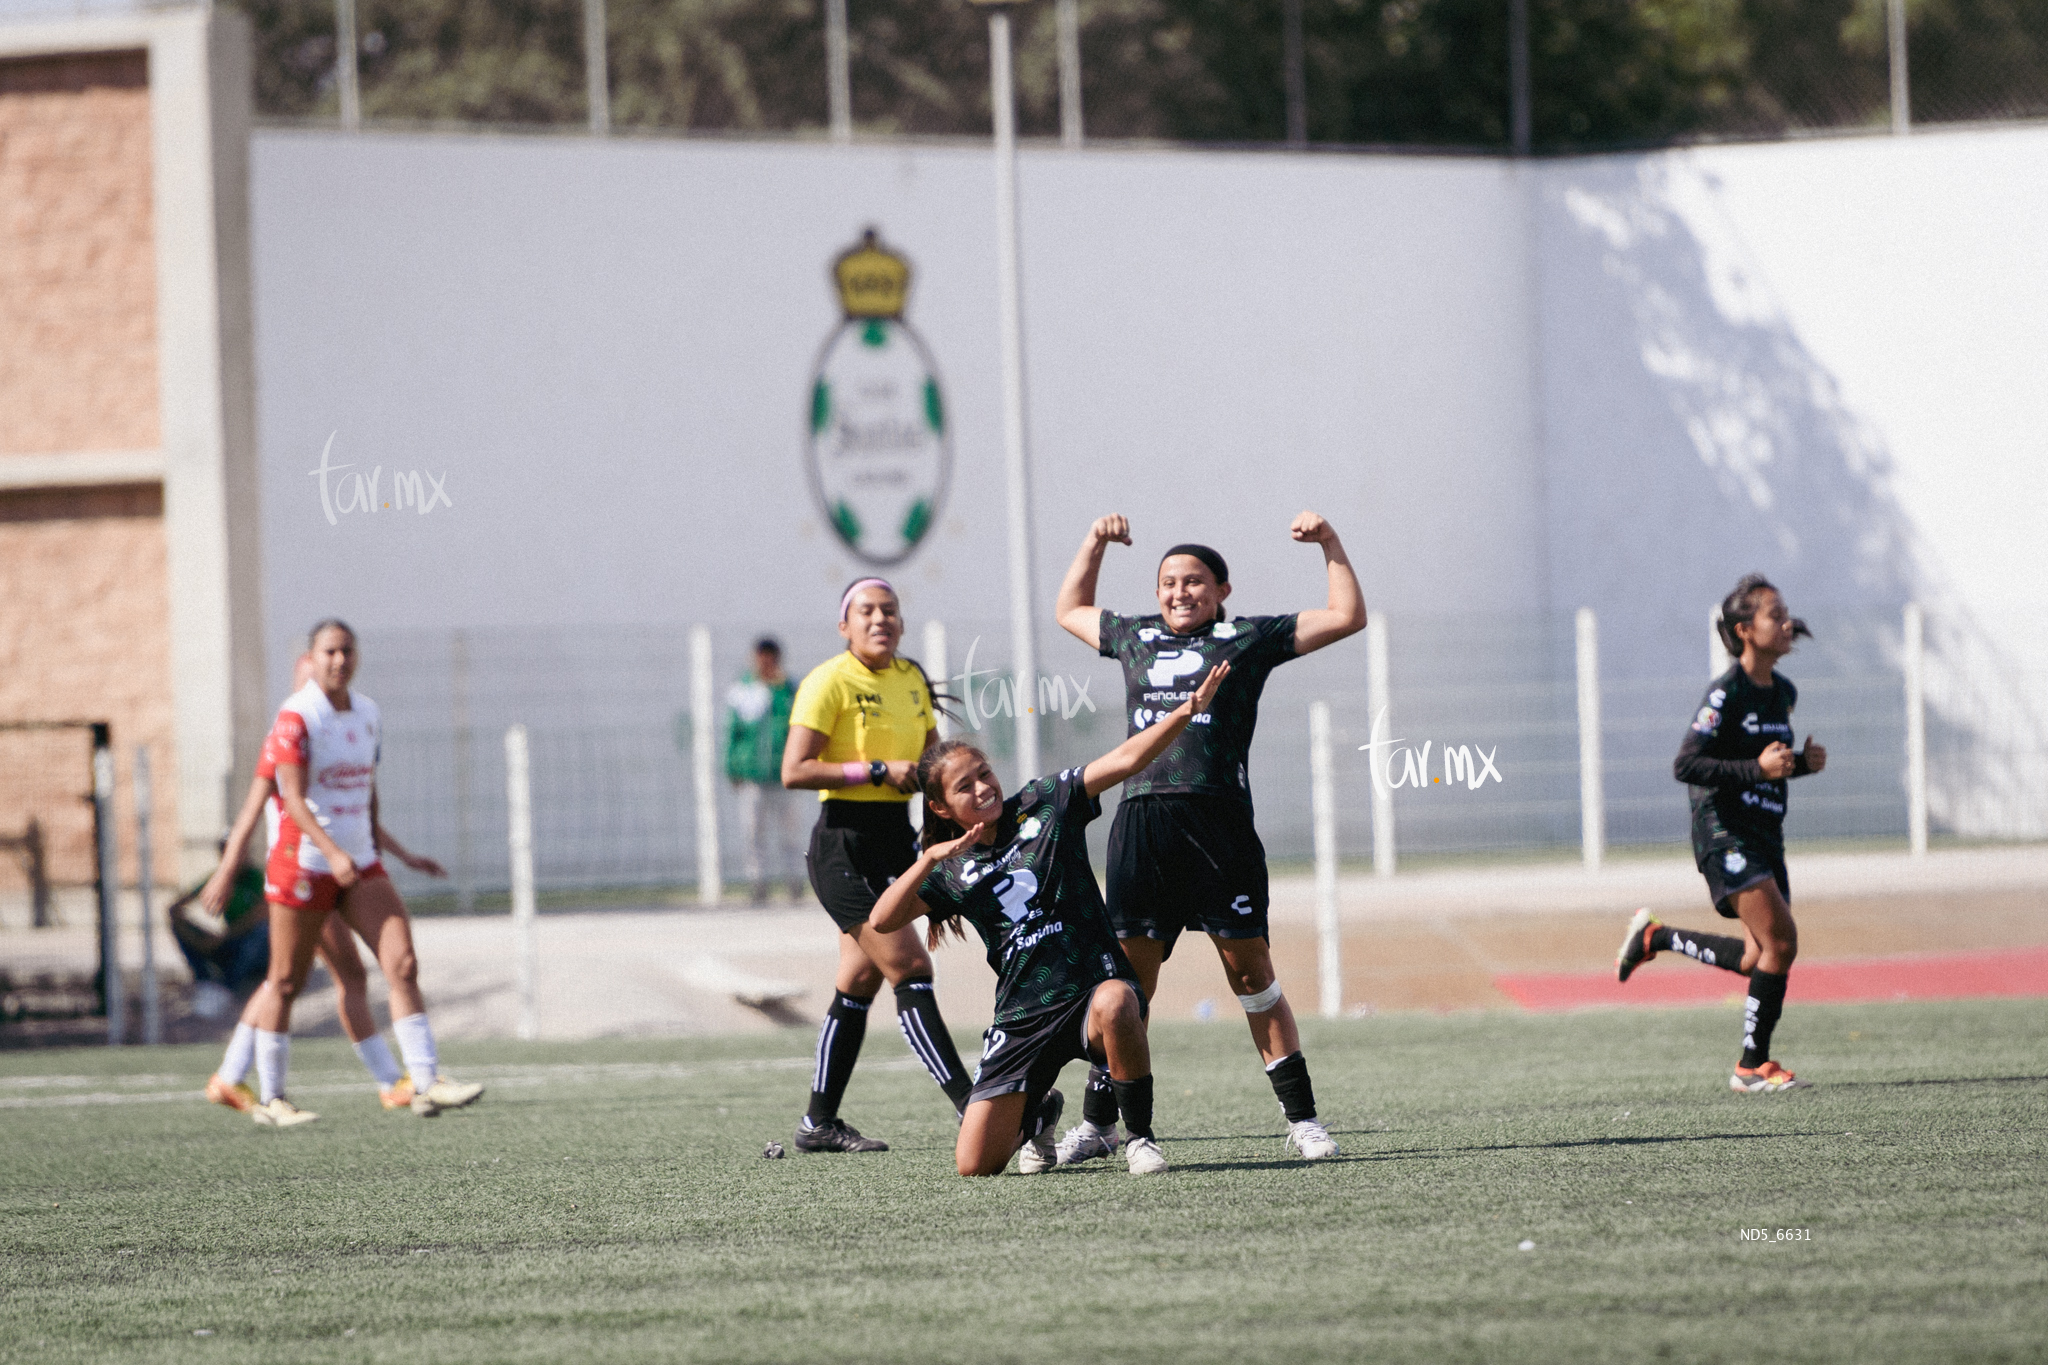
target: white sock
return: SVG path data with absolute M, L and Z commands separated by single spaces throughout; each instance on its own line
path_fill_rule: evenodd
M 226 1049 L 222 1063 L 216 1073 L 230 1085 L 242 1083 L 247 1076 L 254 1062 L 256 1031 L 249 1023 L 238 1023 Z
M 283 1095 L 288 1065 L 290 1034 L 256 1030 L 254 1036 L 255 1062 L 259 1080 L 259 1098 L 265 1104 Z
M 1087 1132 L 1098 1138 L 1107 1138 L 1115 1135 L 1116 1127 L 1114 1123 L 1107 1126 L 1100 1126 L 1084 1117 L 1083 1126 Z
M 353 1044 L 353 1050 L 381 1088 L 387 1089 L 398 1082 L 404 1074 L 381 1034 L 374 1034 L 370 1038 Z
M 425 1092 L 433 1085 L 438 1075 L 438 1063 L 434 1040 L 426 1013 L 419 1013 L 393 1021 L 393 1030 L 417 1092 Z

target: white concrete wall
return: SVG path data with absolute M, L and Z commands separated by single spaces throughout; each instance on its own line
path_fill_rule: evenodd
M 1808 604 L 1894 606 L 1916 595 L 1938 612 L 1970 614 L 1985 638 L 2022 665 L 2048 671 L 2048 583 L 2035 526 L 2048 500 L 2048 262 L 2038 225 L 2048 213 L 2048 128 L 1756 145 L 1559 162 L 1544 168 L 1535 211 L 1541 317 L 1542 408 L 1555 600 L 1593 603 L 1621 633 L 1678 631 L 1688 649 L 1700 632 L 1698 604 L 1714 600 L 1744 567 L 1762 568 Z
M 1023 157 L 1025 299 L 1044 667 L 1081 662 L 1049 623 L 1052 589 L 1089 518 L 1115 508 L 1135 517 L 1140 549 L 1111 557 L 1102 600 L 1141 607 L 1156 552 L 1175 539 L 1208 539 L 1232 558 L 1239 611 L 1296 609 L 1321 598 L 1317 557 L 1284 539 L 1288 517 L 1312 504 L 1344 530 L 1376 608 L 1389 614 L 1601 612 L 1605 670 L 1639 678 L 1705 673 L 1705 611 L 1746 569 L 1763 569 L 1837 641 L 1857 619 L 1868 658 L 1908 598 L 1922 599 L 1950 670 L 1935 692 L 1954 717 L 2047 754 L 2048 586 L 2035 526 L 2048 499 L 2048 128 L 1802 142 L 1551 161 L 1035 148 Z M 856 567 L 824 528 L 802 480 L 802 424 L 814 355 L 837 319 L 826 264 L 871 222 L 916 265 L 909 318 L 934 350 L 955 421 L 956 479 L 940 528 L 898 577 L 912 616 L 985 621 L 1005 614 L 990 158 L 975 148 L 259 131 L 252 160 L 268 631 L 276 686 L 305 624 L 330 612 L 376 627 L 781 620 L 831 606 Z M 441 475 L 454 506 L 326 520 L 311 472 L 332 433 L 334 462 Z M 1991 832 L 2042 774 L 1992 779 L 1983 765 L 1937 801 L 1937 818 Z
M 855 566 L 823 528 L 802 481 L 801 438 L 814 354 L 838 319 L 826 266 L 870 222 L 916 266 L 909 318 L 934 349 L 956 421 L 956 481 L 941 527 L 901 577 L 913 613 L 978 619 L 1005 614 L 991 166 L 976 150 L 259 132 L 254 148 L 264 493 L 274 674 L 309 621 L 336 611 L 372 626 L 749 619 L 765 609 L 830 611 Z M 1089 519 L 1117 508 L 1135 517 L 1141 546 L 1109 571 L 1107 597 L 1141 603 L 1156 553 L 1177 539 L 1211 539 L 1232 558 L 1240 610 L 1285 609 L 1321 601 L 1320 560 L 1284 535 L 1293 512 L 1315 504 L 1348 532 L 1381 602 L 1416 611 L 1447 603 L 1540 606 L 1542 537 L 1531 432 L 1520 204 L 1513 171 L 1478 160 L 1037 152 L 1024 157 L 1023 234 L 1041 593 L 1045 604 Z M 454 508 L 325 519 L 311 471 L 332 432 L 339 461 L 443 472 Z

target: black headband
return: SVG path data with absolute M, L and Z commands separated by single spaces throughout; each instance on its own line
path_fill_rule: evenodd
M 1211 548 L 1201 544 L 1185 543 L 1171 547 L 1162 557 L 1161 564 L 1175 556 L 1184 555 L 1196 558 L 1211 571 L 1219 585 L 1229 583 L 1228 567 L 1221 555 Z

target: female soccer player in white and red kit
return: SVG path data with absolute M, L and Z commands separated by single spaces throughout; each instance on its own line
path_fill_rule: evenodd
M 308 974 L 328 913 L 337 911 L 375 951 L 388 984 L 393 1025 L 415 1092 L 411 1108 L 425 1116 L 474 1101 L 482 1087 L 457 1084 L 439 1075 L 436 1049 L 417 982 L 417 964 L 405 908 L 378 859 L 379 842 L 398 850 L 376 819 L 375 772 L 380 752 L 380 718 L 374 702 L 349 688 L 357 662 L 356 636 L 345 623 L 327 619 L 310 632 L 311 680 L 284 703 L 266 745 L 265 758 L 274 768 L 282 817 L 265 871 L 265 894 L 270 907 L 271 963 L 255 1022 L 260 1104 L 252 1115 L 258 1123 L 289 1127 L 312 1117 L 284 1098 L 291 1007 Z

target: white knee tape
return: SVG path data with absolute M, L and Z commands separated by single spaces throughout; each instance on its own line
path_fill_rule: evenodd
M 1248 1014 L 1262 1013 L 1272 1010 L 1282 998 L 1282 989 L 1277 980 L 1264 990 L 1253 995 L 1237 995 L 1237 1000 Z

